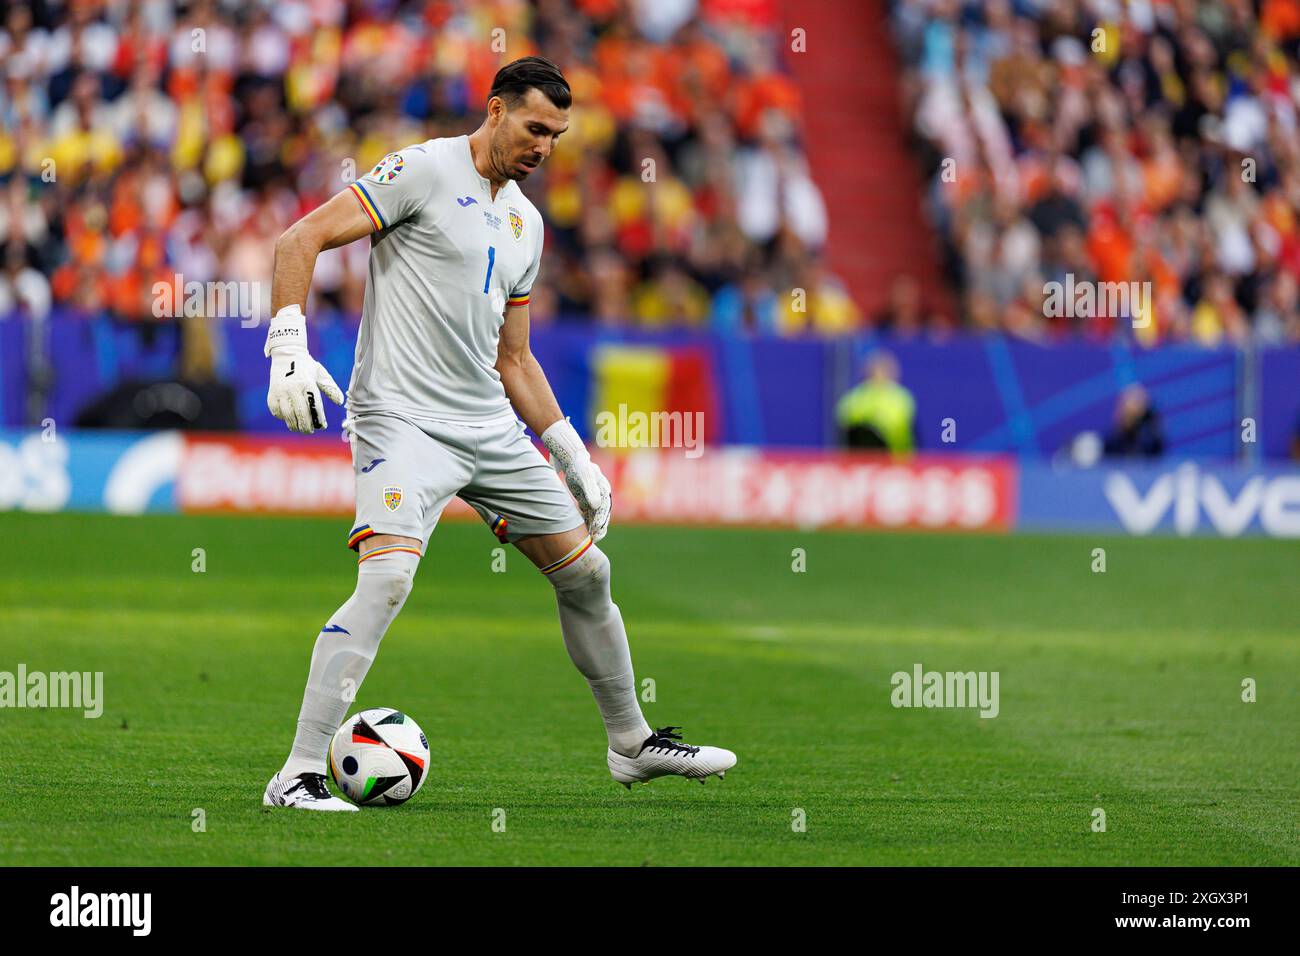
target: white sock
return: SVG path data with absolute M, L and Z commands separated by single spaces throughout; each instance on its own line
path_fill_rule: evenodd
M 346 715 L 377 652 L 381 639 L 410 592 L 420 556 L 411 549 L 391 550 L 382 547 L 364 556 L 359 563 L 357 587 L 352 596 L 337 610 L 316 640 L 293 747 L 281 773 L 289 777 L 305 773 L 325 773 L 328 743 Z
M 610 597 L 610 562 L 595 544 L 583 543 L 561 561 L 580 556 L 547 575 L 555 588 L 562 632 L 566 648 L 574 664 L 588 681 L 605 724 L 611 749 L 629 756 L 635 755 L 651 731 L 640 710 L 627 638 L 620 611 Z

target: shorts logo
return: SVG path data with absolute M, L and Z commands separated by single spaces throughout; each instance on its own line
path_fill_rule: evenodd
M 402 498 L 402 491 L 401 486 L 385 486 L 383 490 L 384 506 L 391 512 L 395 512 L 400 506 Z
M 398 153 L 390 153 L 381 160 L 372 171 L 371 177 L 378 182 L 391 182 L 402 170 L 404 166 L 404 158 Z
M 522 236 L 524 225 L 523 219 L 518 209 L 511 206 L 508 210 L 509 221 L 513 235 L 516 240 L 520 240 Z

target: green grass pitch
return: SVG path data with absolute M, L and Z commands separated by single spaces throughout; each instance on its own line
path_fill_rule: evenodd
M 331 816 L 263 809 L 261 789 L 288 749 L 314 635 L 352 588 L 355 559 L 342 547 L 345 520 L 0 514 L 0 671 L 103 671 L 106 705 L 97 721 L 68 710 L 0 709 L 0 864 L 330 865 L 673 864 L 1257 865 L 1300 864 L 1300 615 L 1300 555 L 1295 542 L 826 533 L 618 527 L 602 545 L 613 560 L 615 596 L 628 624 L 639 679 L 653 678 L 656 702 L 644 705 L 652 725 L 683 724 L 687 739 L 734 748 L 740 763 L 721 783 L 662 779 L 627 792 L 607 776 L 603 730 L 589 692 L 562 649 L 550 586 L 511 548 L 505 573 L 492 572 L 494 540 L 480 524 L 443 525 L 356 704 L 408 710 L 431 737 L 433 774 L 407 805 Z M 920 662 L 930 669 L 1000 672 L 1000 715 L 982 720 L 974 710 L 894 709 L 889 677 Z M 1096 547 L 1106 548 L 1107 572 L 1090 571 Z M 792 572 L 792 549 L 806 549 L 806 572 Z M 1257 681 L 1257 702 L 1241 701 L 1245 677 Z M 191 571 L 194 548 L 205 549 L 206 572 Z M 1093 832 L 1094 808 L 1105 810 L 1106 832 Z

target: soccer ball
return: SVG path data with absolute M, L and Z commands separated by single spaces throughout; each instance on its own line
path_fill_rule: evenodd
M 375 708 L 362 711 L 344 721 L 331 740 L 329 751 L 329 767 L 335 783 L 347 798 L 360 805 L 395 805 L 405 802 L 417 792 L 427 776 L 430 754 L 427 738 L 413 719 L 402 712 L 389 708 Z

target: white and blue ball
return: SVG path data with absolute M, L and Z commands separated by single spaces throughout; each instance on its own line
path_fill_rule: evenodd
M 332 738 L 329 750 L 329 765 L 332 778 L 345 796 L 359 805 L 397 805 L 409 799 L 422 787 L 429 768 L 430 752 L 426 736 L 410 716 L 390 708 L 374 708 L 359 712 L 345 720 Z

